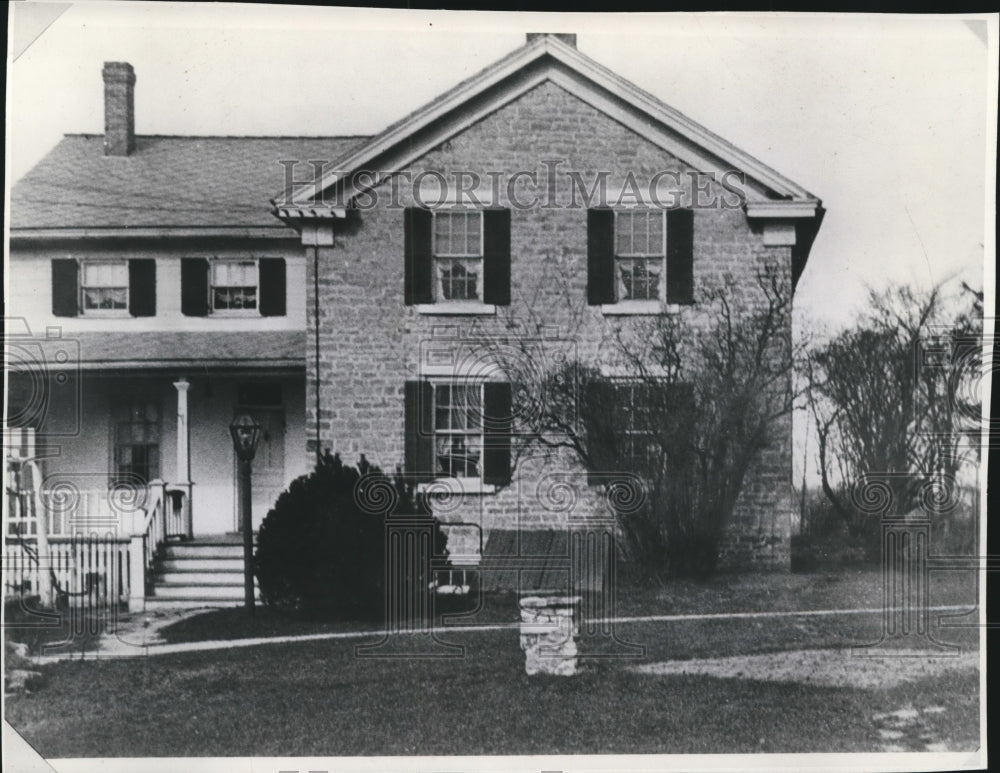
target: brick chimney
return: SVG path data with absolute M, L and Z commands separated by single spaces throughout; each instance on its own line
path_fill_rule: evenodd
M 529 44 L 539 37 L 544 37 L 547 35 L 557 38 L 571 47 L 576 48 L 576 34 L 564 33 L 527 33 L 526 38 L 527 38 L 526 42 Z
M 134 111 L 134 92 L 135 76 L 132 66 L 125 62 L 105 62 L 102 73 L 105 87 L 105 127 L 104 156 L 128 156 L 135 148 Z

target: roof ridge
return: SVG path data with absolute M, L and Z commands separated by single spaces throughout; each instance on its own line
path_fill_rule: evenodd
M 366 139 L 375 135 L 369 134 L 304 135 L 248 135 L 244 134 L 224 135 L 217 134 L 199 135 L 173 134 L 135 134 L 136 138 L 177 139 L 251 139 L 274 140 L 309 139 Z M 75 138 L 79 137 L 99 139 L 104 139 L 104 133 L 72 132 L 63 134 L 63 138 Z

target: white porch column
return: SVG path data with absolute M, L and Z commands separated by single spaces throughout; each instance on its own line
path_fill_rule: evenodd
M 177 391 L 177 434 L 176 438 L 177 458 L 177 473 L 178 479 L 175 483 L 176 487 L 183 488 L 185 492 L 184 513 L 184 529 L 188 538 L 193 538 L 192 499 L 188 402 L 188 392 L 190 384 L 186 378 L 182 376 L 173 385 Z

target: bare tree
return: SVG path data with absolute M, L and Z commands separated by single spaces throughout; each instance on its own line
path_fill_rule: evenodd
M 855 325 L 812 349 L 806 363 L 809 403 L 817 427 L 821 480 L 824 493 L 853 536 L 875 533 L 878 523 L 852 500 L 851 489 L 871 473 L 888 473 L 895 512 L 905 513 L 917 506 L 919 489 L 929 482 L 946 487 L 952 485 L 960 460 L 961 438 L 970 430 L 959 416 L 974 409 L 962 403 L 963 382 L 956 369 L 971 348 L 977 358 L 981 337 L 981 304 L 977 312 L 974 304 L 948 324 L 940 285 L 925 293 L 906 286 L 896 286 L 870 294 L 866 312 Z
M 709 574 L 716 570 L 722 542 L 749 469 L 775 439 L 775 432 L 793 408 L 793 357 L 790 326 L 791 288 L 787 277 L 773 265 L 762 265 L 750 284 L 728 277 L 701 292 L 697 306 L 681 314 L 603 321 L 603 343 L 599 351 L 583 355 L 569 347 L 543 354 L 529 342 L 530 336 L 509 339 L 489 338 L 485 348 L 505 366 L 520 411 L 519 452 L 538 448 L 570 454 L 584 466 L 595 484 L 614 485 L 616 475 L 638 476 L 644 483 L 645 504 L 637 511 L 618 513 L 624 551 L 634 566 L 652 576 Z M 504 347 L 517 349 L 517 356 L 502 356 Z M 529 319 L 528 326 L 541 325 L 541 319 Z

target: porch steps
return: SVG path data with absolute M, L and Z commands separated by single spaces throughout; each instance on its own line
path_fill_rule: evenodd
M 146 598 L 147 609 L 241 606 L 244 602 L 244 568 L 242 544 L 230 538 L 201 538 L 189 542 L 168 544 L 155 570 L 152 596 Z

